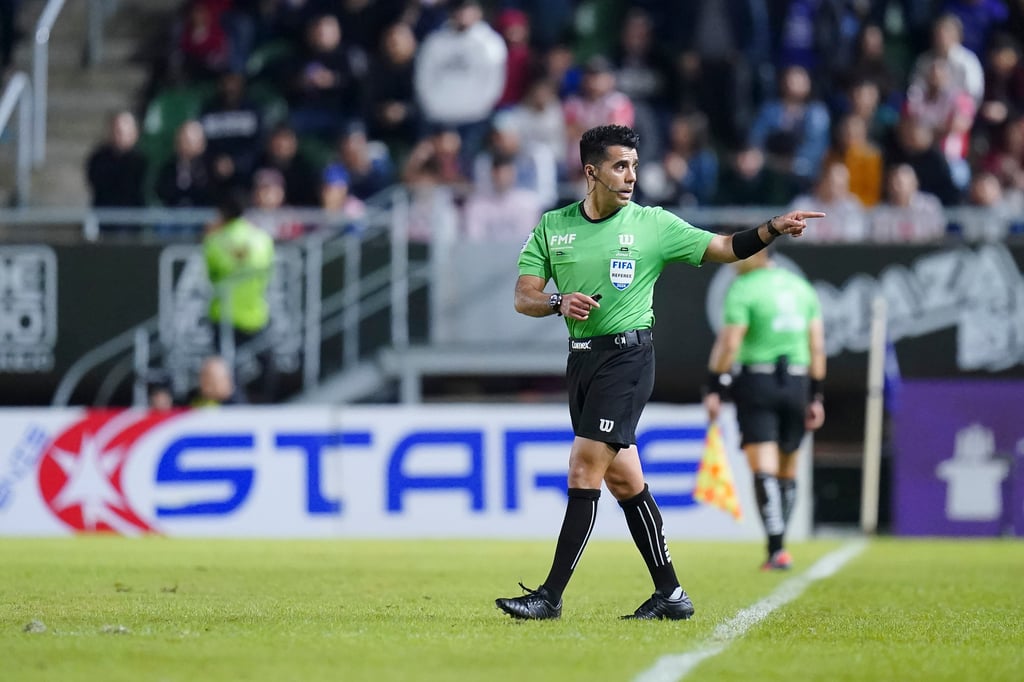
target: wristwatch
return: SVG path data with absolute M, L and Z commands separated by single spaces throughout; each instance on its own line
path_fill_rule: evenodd
M 548 303 L 551 308 L 555 311 L 557 315 L 561 316 L 562 314 L 560 309 L 563 297 L 562 293 L 554 293 L 550 295 Z

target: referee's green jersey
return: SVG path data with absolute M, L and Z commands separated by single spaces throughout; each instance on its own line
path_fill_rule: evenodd
M 775 363 L 780 356 L 787 355 L 790 365 L 808 366 L 810 362 L 808 327 L 811 321 L 821 317 L 821 309 L 818 297 L 812 286 L 799 275 L 779 267 L 762 267 L 738 276 L 729 288 L 725 301 L 725 324 L 748 327 L 737 358 L 741 364 Z
M 653 301 L 654 285 L 667 262 L 682 261 L 698 267 L 714 234 L 691 225 L 660 207 L 643 207 L 631 202 L 607 218 L 593 221 L 584 216 L 581 210 L 582 201 L 546 213 L 523 246 L 518 263 L 520 275 L 531 275 L 553 280 L 559 292 L 580 292 L 590 295 L 601 294 L 600 307 L 592 310 L 586 322 L 566 318 L 569 335 L 574 338 L 612 334 L 635 329 L 651 328 L 654 324 Z

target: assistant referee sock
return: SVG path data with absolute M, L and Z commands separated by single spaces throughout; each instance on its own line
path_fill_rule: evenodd
M 627 524 L 636 545 L 646 563 L 657 591 L 664 596 L 671 596 L 679 584 L 664 536 L 663 520 L 656 502 L 645 483 L 643 491 L 634 497 L 619 502 L 626 518 Z
M 767 548 L 769 556 L 782 549 L 782 541 L 785 525 L 783 514 L 782 497 L 778 479 L 773 475 L 759 472 L 754 475 L 755 493 L 759 511 L 768 539 L 768 544 Z
M 553 603 L 558 603 L 582 555 L 591 534 L 596 518 L 597 506 L 601 491 L 597 489 L 569 488 L 568 493 L 568 500 L 564 519 L 557 542 L 552 565 L 548 576 L 542 585 L 548 592 Z
M 781 494 L 782 514 L 784 529 L 788 529 L 788 524 L 791 514 L 796 502 L 797 481 L 792 478 L 784 478 L 778 477 L 778 483 Z

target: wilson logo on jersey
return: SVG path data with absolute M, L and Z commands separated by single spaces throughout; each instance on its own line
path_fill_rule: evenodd
M 630 234 L 619 234 L 619 244 L 622 246 L 632 246 L 634 243 L 634 235 Z
M 610 280 L 613 286 L 620 291 L 625 289 L 630 285 L 633 280 L 634 276 L 636 261 L 631 259 L 612 259 L 610 262 Z

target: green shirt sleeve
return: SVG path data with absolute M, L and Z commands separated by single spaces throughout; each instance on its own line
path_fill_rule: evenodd
M 664 256 L 666 262 L 680 261 L 696 266 L 700 266 L 709 243 L 715 235 L 710 232 L 693 226 L 672 213 L 658 207 L 653 209 L 656 218 Z
M 528 237 L 521 250 L 518 261 L 519 274 L 536 276 L 548 281 L 552 276 L 550 259 L 545 237 L 545 230 L 546 216 L 544 216 Z
M 724 306 L 724 323 L 727 325 L 736 325 L 748 327 L 750 323 L 750 309 L 742 279 L 737 278 L 730 287 L 727 293 Z

